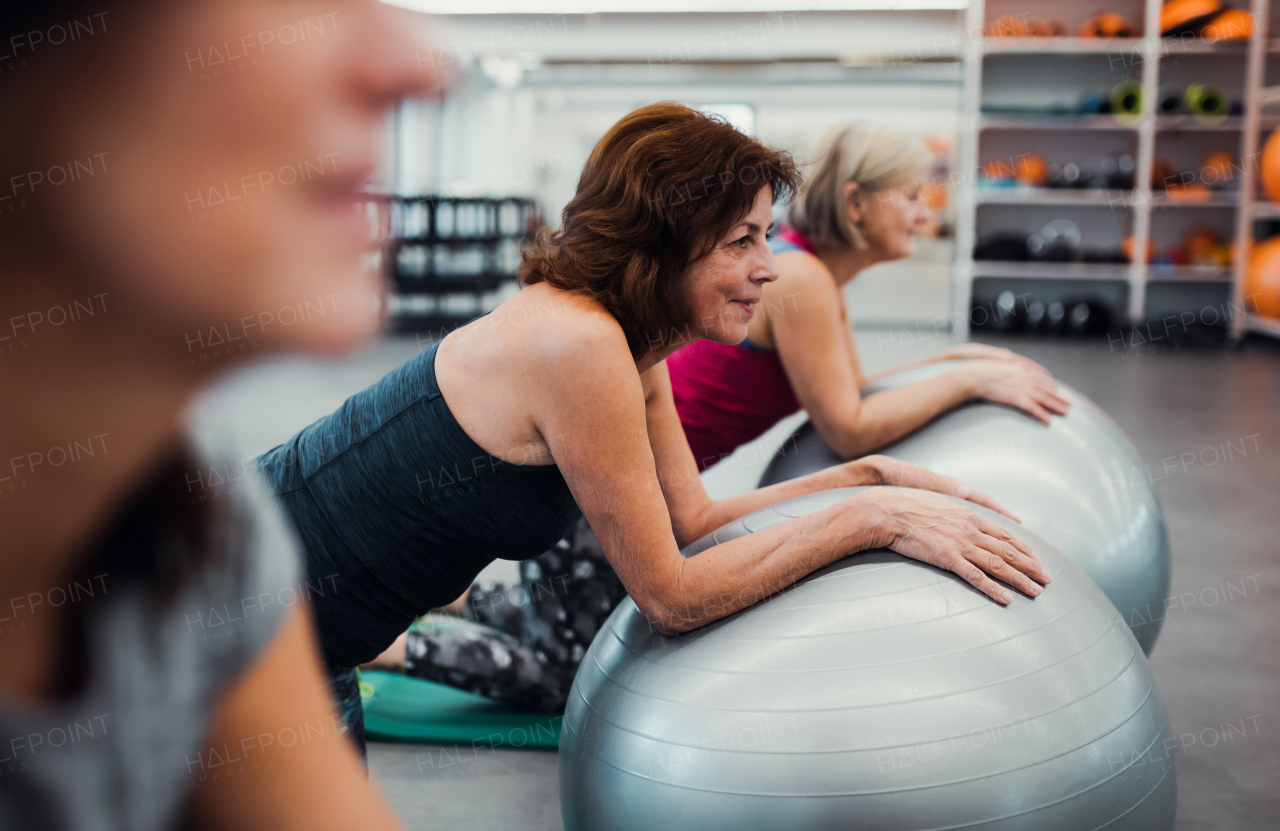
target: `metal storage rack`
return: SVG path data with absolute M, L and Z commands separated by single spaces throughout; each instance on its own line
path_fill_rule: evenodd
M 396 329 L 405 332 L 459 325 L 486 313 L 501 300 L 503 289 L 514 290 L 521 258 L 521 245 L 530 239 L 544 221 L 535 200 L 523 198 L 459 198 L 439 196 L 385 197 L 380 215 L 384 266 L 393 290 L 390 310 Z
M 1255 219 L 1280 219 L 1280 205 L 1257 200 L 1257 163 L 1261 129 L 1280 125 L 1280 118 L 1262 115 L 1262 107 L 1280 103 L 1280 86 L 1264 87 L 1266 55 L 1280 53 L 1280 39 L 1267 39 L 1270 0 L 1252 0 L 1253 32 L 1249 41 L 1208 42 L 1166 39 L 1160 35 L 1159 22 L 1163 0 L 1141 0 L 1143 37 L 1103 39 L 1068 37 L 988 38 L 979 36 L 988 20 L 988 0 L 971 0 L 966 12 L 963 46 L 964 80 L 961 120 L 960 165 L 964 173 L 955 190 L 957 258 L 953 273 L 952 316 L 961 335 L 967 335 L 974 278 L 999 277 L 1123 281 L 1128 289 L 1125 317 L 1134 324 L 1144 317 L 1148 283 L 1165 280 L 1230 283 L 1233 308 L 1242 309 L 1244 277 Z M 1042 56 L 1091 54 L 1120 55 L 1141 62 L 1144 111 L 1136 116 L 1085 115 L 1072 117 L 985 117 L 981 110 L 985 58 L 994 55 Z M 1126 131 L 1134 138 L 1136 166 L 1133 191 L 1036 189 L 1032 191 L 980 192 L 976 178 L 983 134 L 1007 131 Z M 974 261 L 979 206 L 993 204 L 1120 207 L 1129 211 L 1134 255 L 1128 264 L 978 261 Z M 1182 203 L 1153 191 L 1150 177 L 1158 134 L 1190 131 L 1239 132 L 1242 174 L 1238 192 L 1214 192 L 1208 201 Z M 1156 116 L 1153 111 L 1160 84 L 1160 58 L 1174 53 L 1239 55 L 1244 62 L 1244 114 L 1209 122 L 1186 116 Z M 1233 266 L 1152 266 L 1145 261 L 1153 210 L 1185 207 L 1234 209 Z M 1280 322 L 1248 313 L 1232 315 L 1230 335 L 1236 340 L 1248 331 L 1280 335 Z M 1036 5 L 1066 11 L 1077 5 L 1067 0 L 1046 0 Z
M 1246 108 L 1241 158 L 1254 158 L 1259 151 L 1261 130 L 1268 125 L 1274 128 L 1280 123 L 1273 117 L 1263 118 L 1262 108 L 1280 103 L 1280 86 L 1266 86 L 1266 54 L 1280 53 L 1280 39 L 1267 39 L 1266 25 L 1270 20 L 1269 0 L 1253 0 L 1251 10 L 1257 23 L 1250 43 L 1246 76 Z M 1280 218 L 1280 206 L 1264 198 L 1255 198 L 1259 192 L 1252 178 L 1257 165 L 1245 165 L 1247 178 L 1240 209 L 1242 220 L 1237 222 L 1237 255 L 1233 279 L 1232 302 L 1237 309 L 1244 306 L 1244 283 L 1247 260 L 1244 255 L 1253 239 L 1255 221 Z M 1247 312 L 1232 319 L 1232 338 L 1237 341 L 1247 332 L 1280 337 L 1280 321 Z

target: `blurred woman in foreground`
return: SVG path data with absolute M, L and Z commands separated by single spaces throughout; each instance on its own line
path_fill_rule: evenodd
M 0 434 L 5 462 L 0 475 L 0 584 L 11 601 L 0 642 L 1 828 L 158 830 L 181 824 L 246 828 L 392 828 L 397 820 L 364 780 L 364 773 L 336 718 L 319 666 L 295 539 L 264 488 L 209 489 L 209 475 L 240 456 L 229 446 L 194 448 L 183 416 L 196 391 L 240 359 L 288 350 L 336 354 L 375 334 L 379 279 L 358 269 L 368 226 L 353 210 L 375 161 L 376 130 L 393 100 L 428 89 L 399 13 L 371 0 L 325 2 L 137 2 L 105 10 L 82 3 L 10 4 L 0 15 L 5 42 L 17 53 L 0 78 L 4 175 L 0 191 L 0 310 Z M 282 326 L 279 310 L 309 305 L 325 312 Z

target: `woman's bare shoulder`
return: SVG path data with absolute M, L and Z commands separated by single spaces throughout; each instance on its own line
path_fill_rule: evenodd
M 798 314 L 806 319 L 815 312 L 842 304 L 840 293 L 830 272 L 819 259 L 805 252 L 787 252 L 776 256 L 779 278 L 764 287 L 762 309 L 768 317 L 770 331 L 777 317 Z
M 577 371 L 587 371 L 590 365 L 620 354 L 630 363 L 630 352 L 621 325 L 599 302 L 578 292 L 566 291 L 541 283 L 525 288 L 505 301 L 483 319 L 489 334 L 502 344 L 502 352 L 519 354 L 521 362 L 542 365 L 573 361 Z
M 780 277 L 771 285 L 778 286 L 791 286 L 801 289 L 835 287 L 835 282 L 829 270 L 817 257 L 810 253 L 802 251 L 787 251 L 775 256 Z

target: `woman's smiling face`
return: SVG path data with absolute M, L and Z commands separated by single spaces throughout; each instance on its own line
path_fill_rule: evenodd
M 374 249 L 368 220 L 355 209 L 379 160 L 386 109 L 397 99 L 435 89 L 440 79 L 416 59 L 420 22 L 408 13 L 370 0 L 205 0 L 201 2 L 126 4 L 103 34 L 52 53 L 68 83 L 56 118 L 43 130 L 0 128 L 0 135 L 20 139 L 21 170 L 43 170 L 62 160 L 100 153 L 98 174 L 78 188 L 44 189 L 29 215 L 41 238 L 20 242 L 43 267 L 69 282 L 89 273 L 133 323 L 179 362 L 194 361 L 192 342 L 202 343 L 212 327 L 263 348 L 337 352 L 374 333 L 379 321 L 381 277 L 361 259 Z M 93 74 L 93 61 L 112 57 L 112 72 Z
M 921 194 L 927 181 L 926 172 L 922 170 L 901 185 L 876 192 L 868 192 L 861 195 L 861 213 L 853 219 L 861 221 L 860 229 L 877 261 L 888 261 L 912 256 L 917 248 L 916 236 L 920 229 L 930 222 L 933 213 Z
M 747 328 L 755 313 L 755 306 L 761 298 L 763 285 L 778 278 L 778 273 L 773 255 L 768 246 L 767 235 L 772 223 L 772 190 L 767 186 L 759 189 L 751 210 L 718 241 L 709 253 L 692 262 L 686 267 L 684 277 L 689 296 L 690 332 L 718 343 L 737 344 L 747 338 Z

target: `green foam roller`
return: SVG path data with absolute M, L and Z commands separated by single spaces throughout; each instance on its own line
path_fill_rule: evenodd
M 1142 111 L 1142 85 L 1140 81 L 1131 79 L 1122 81 L 1114 86 L 1109 95 L 1112 113 L 1118 115 L 1139 115 Z
M 360 672 L 361 689 L 366 736 L 371 739 L 396 742 L 440 744 L 456 744 L 489 747 L 552 749 L 559 745 L 562 716 L 516 709 L 497 701 L 433 682 L 394 673 L 370 670 Z

